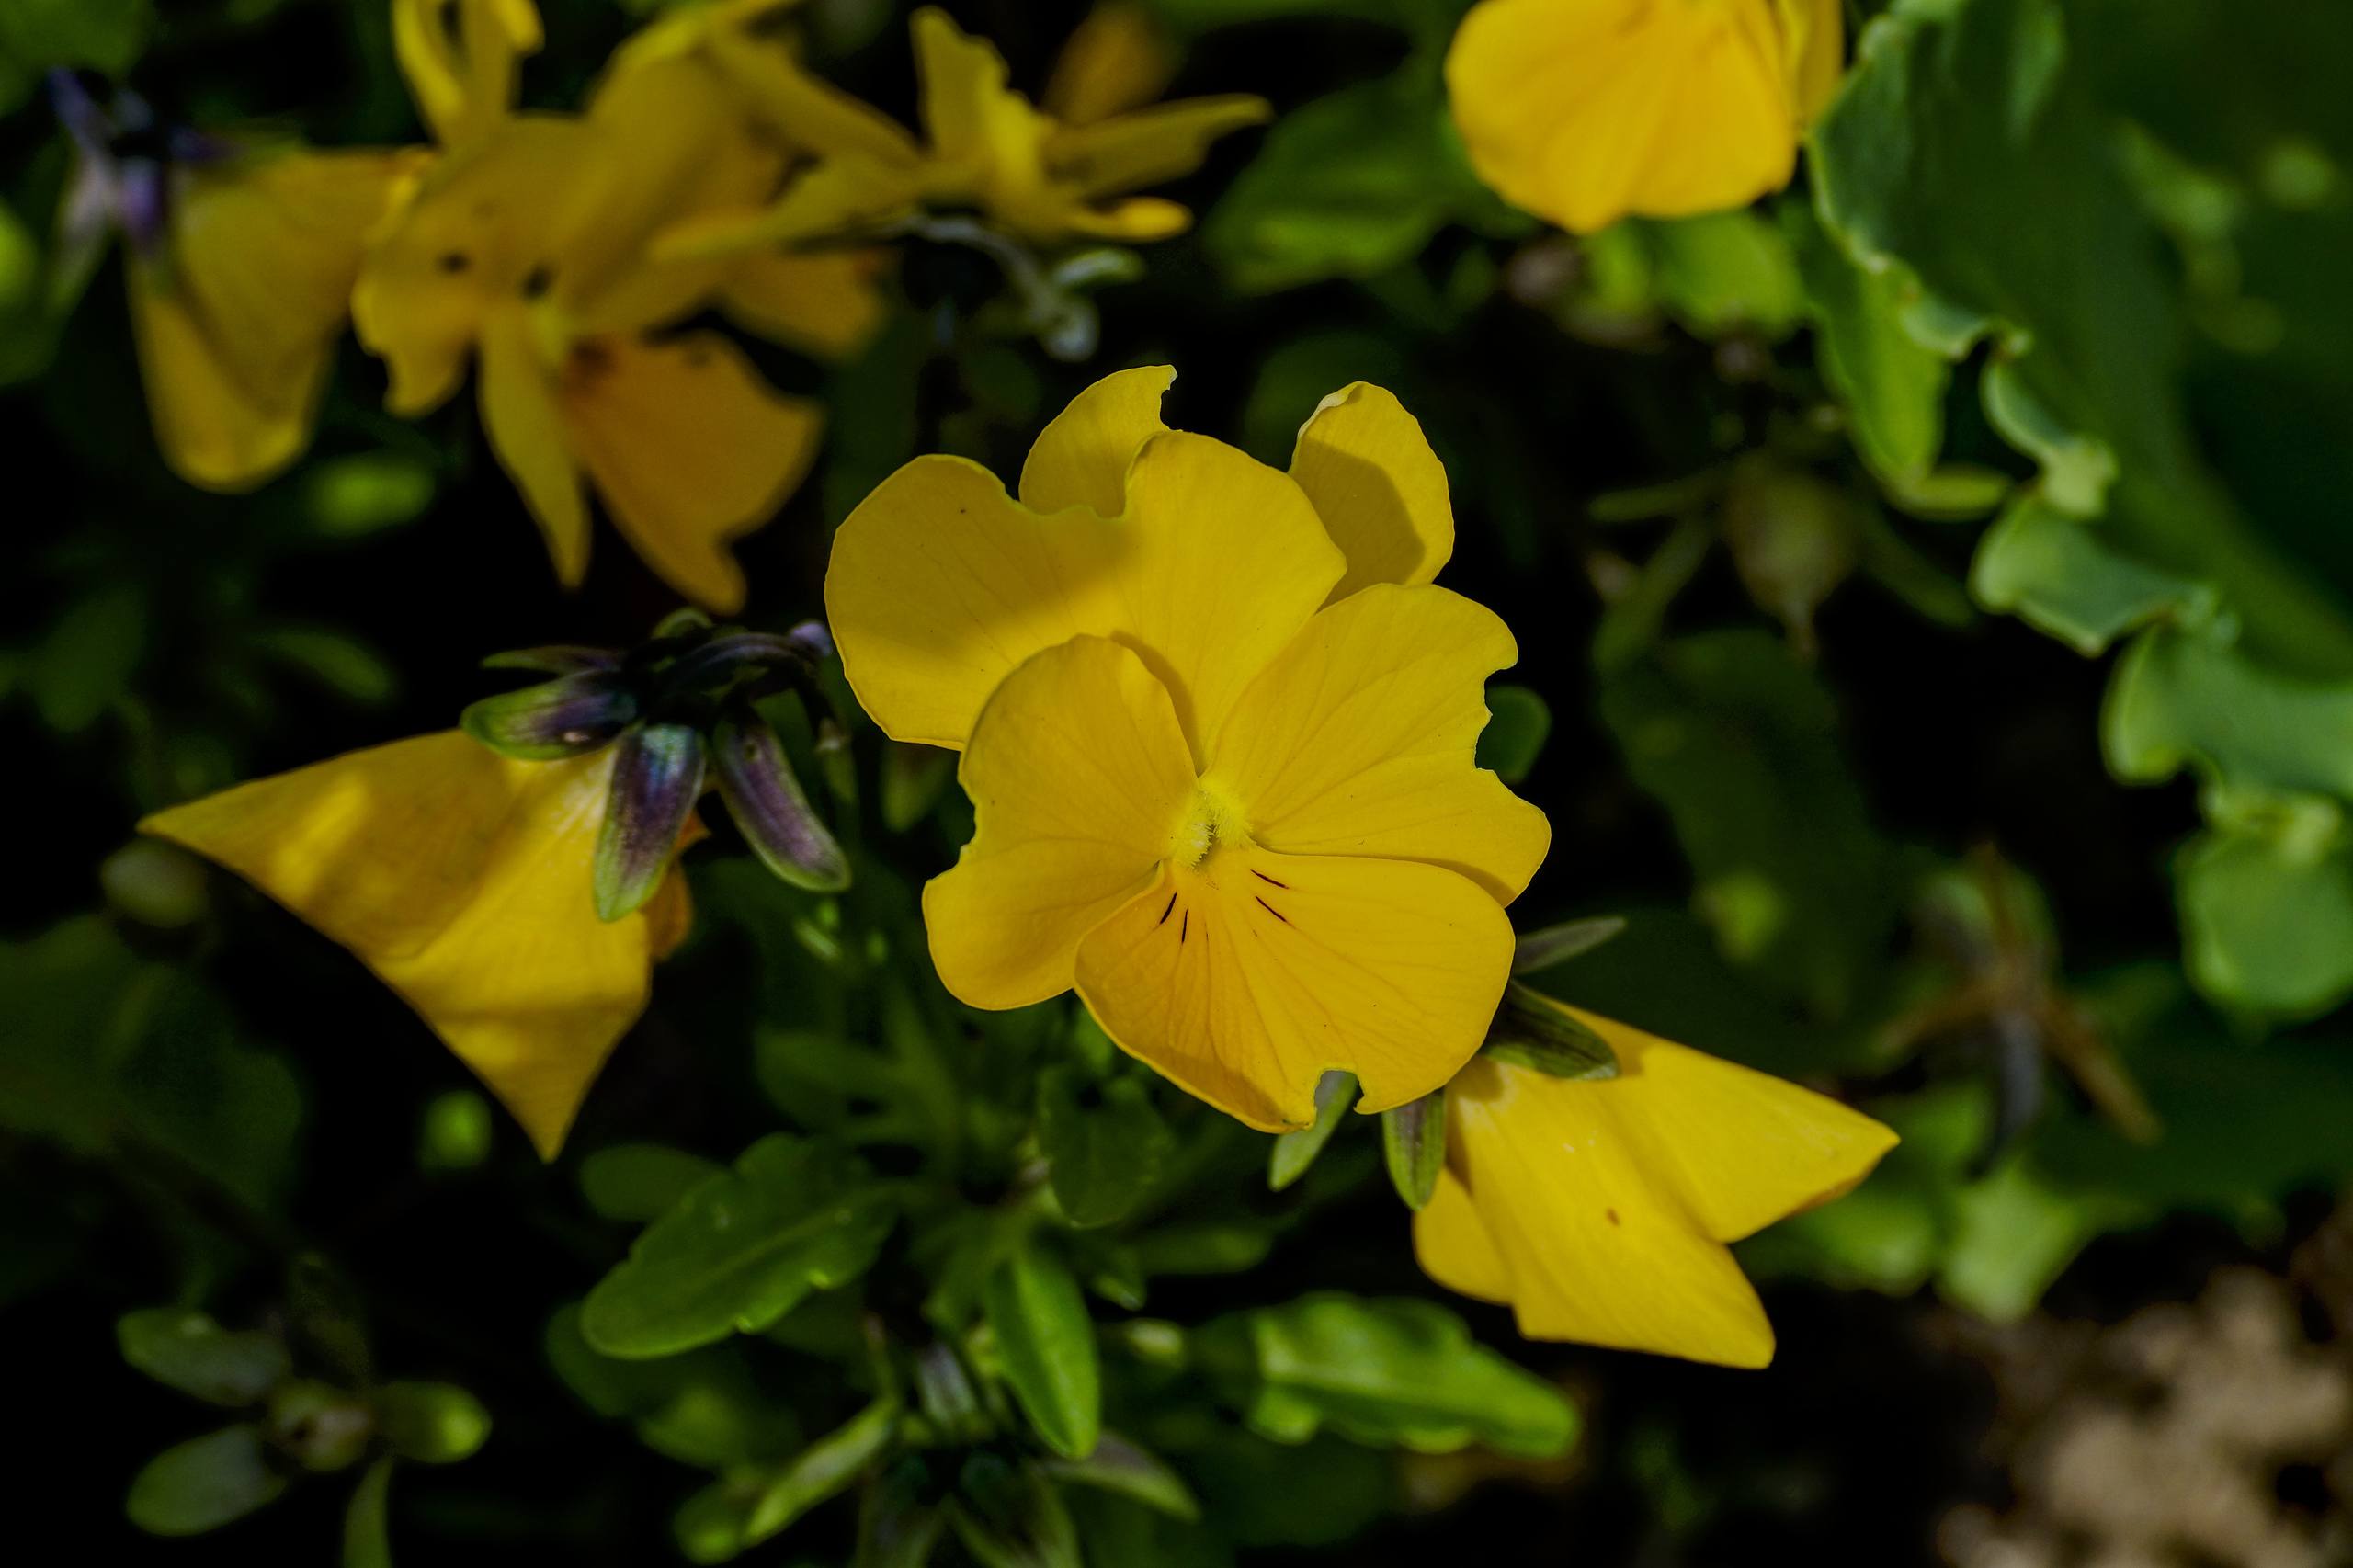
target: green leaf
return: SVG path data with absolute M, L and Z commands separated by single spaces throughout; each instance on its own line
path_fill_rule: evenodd
M 434 500 L 436 483 L 432 470 L 415 457 L 380 450 L 313 463 L 303 476 L 305 506 L 314 529 L 324 537 L 340 540 L 360 538 L 410 521 L 422 515 Z
M 1287 1188 L 1306 1173 L 1343 1122 L 1357 1097 L 1358 1086 L 1354 1074 L 1336 1071 L 1324 1074 L 1317 1084 L 1315 1120 L 1310 1127 L 1276 1135 L 1269 1153 L 1268 1189 L 1279 1191 Z
M 1150 1099 L 1144 1082 L 1126 1075 L 1099 1085 L 1091 1085 L 1079 1068 L 1064 1062 L 1047 1069 L 1039 1078 L 1038 1135 L 1055 1199 L 1065 1218 L 1074 1226 L 1090 1227 L 1111 1223 L 1126 1216 L 1149 1191 L 1175 1140 Z
M 160 1536 L 187 1536 L 203 1533 L 229 1523 L 273 1501 L 288 1487 L 288 1478 L 272 1467 L 257 1426 L 241 1424 L 177 1445 L 153 1458 L 134 1477 L 126 1502 L 126 1515 L 140 1529 Z
M 1875 473 L 1915 483 L 1937 464 L 1943 447 L 1944 401 L 1952 372 L 1944 356 L 1911 336 L 1904 318 L 1920 286 L 1903 266 L 1889 260 L 1872 271 L 1857 263 L 1826 234 L 1806 202 L 1780 202 L 1778 211 L 1804 286 L 1806 312 L 1817 334 L 1817 355 L 1824 380 L 1841 401 L 1857 449 Z
M 1178 1474 L 1155 1456 L 1114 1432 L 1104 1432 L 1091 1453 L 1079 1460 L 1051 1460 L 1040 1466 L 1046 1474 L 1058 1482 L 1086 1486 L 1125 1496 L 1170 1517 L 1188 1520 L 1199 1518 L 1199 1506 Z
M 1622 934 L 1628 926 L 1624 916 L 1605 915 L 1563 922 L 1518 935 L 1512 969 L 1515 974 L 1534 973 L 1589 952 Z
M 1006 1377 L 1031 1426 L 1047 1447 L 1066 1459 L 1083 1459 L 1094 1449 L 1101 1428 L 1100 1369 L 1093 1325 L 1078 1282 L 1062 1260 L 1042 1248 L 1029 1244 L 1002 1260 L 991 1273 L 983 1290 L 983 1306 Z
M 154 22 L 149 0 L 11 0 L 0 12 L 0 114 L 14 109 L 36 90 L 42 73 L 54 67 L 84 67 L 118 78 L 127 74 L 139 57 Z
M 647 1225 L 661 1218 L 702 1183 L 721 1175 L 725 1168 L 699 1155 L 658 1143 L 621 1144 L 597 1151 L 583 1160 L 578 1176 L 584 1199 L 600 1217 L 617 1221 Z
M 1416 256 L 1440 227 L 1456 221 L 1518 226 L 1472 176 L 1447 113 L 1435 64 L 1415 62 L 1390 76 L 1345 88 L 1290 111 L 1270 127 L 1258 157 L 1238 176 L 1203 225 L 1203 244 L 1233 286 L 1245 292 L 1267 292 L 1334 278 L 1370 278 Z
M 2211 586 L 2119 554 L 2097 526 L 2029 494 L 2013 503 L 1983 538 L 1971 569 L 1971 589 L 1981 604 L 2014 615 L 2087 655 L 2104 652 L 2119 636 L 2157 620 L 2200 625 L 2211 619 L 2218 605 Z
M 146 593 L 136 585 L 121 585 L 95 592 L 72 603 L 51 628 L 36 653 L 27 684 L 44 723 L 62 734 L 75 734 L 90 726 L 126 694 L 144 652 L 149 609 Z
M 1197 1352 L 1255 1432 L 1277 1442 L 1300 1444 L 1325 1426 L 1359 1443 L 1447 1453 L 1477 1442 L 1523 1459 L 1554 1457 L 1567 1450 L 1577 1431 L 1576 1412 L 1561 1392 L 1473 1342 L 1459 1317 L 1435 1303 L 1318 1292 L 1279 1306 L 1252 1310 L 1213 1320 L 1194 1336 Z
M 1551 710 L 1541 696 L 1529 687 L 1512 685 L 1491 686 L 1485 695 L 1491 719 L 1477 739 L 1476 766 L 1495 771 L 1506 784 L 1517 784 L 1526 778 L 1539 758 L 1552 726 Z
M 342 1568 L 394 1568 L 389 1537 L 389 1486 L 395 1460 L 388 1456 L 374 1462 L 363 1475 L 347 1506 L 344 1524 Z
M 877 1401 L 848 1422 L 780 1466 L 735 1473 L 693 1495 L 681 1509 L 673 1526 L 683 1553 L 698 1564 L 723 1562 L 780 1532 L 812 1508 L 847 1489 L 890 1444 L 898 1426 L 899 1410 L 892 1401 Z
M 949 1517 L 961 1542 L 983 1568 L 1082 1568 L 1076 1529 L 1058 1491 L 1036 1465 L 1012 1462 L 990 1451 L 970 1454 L 959 1473 L 956 1502 Z
M 1723 953 L 1758 982 L 1826 1018 L 1842 1016 L 1882 964 L 1897 911 L 1892 852 L 1873 827 L 1839 734 L 1838 715 L 1817 674 L 1799 663 L 1779 638 L 1745 628 L 1685 638 L 1662 645 L 1654 664 L 1630 666 L 1604 685 L 1599 707 L 1637 784 L 1665 805 L 1696 879 L 1694 906 L 1713 930 Z
M 467 1390 L 446 1382 L 396 1381 L 378 1385 L 371 1392 L 385 1440 L 396 1457 L 425 1463 L 442 1464 L 457 1462 L 472 1456 L 489 1437 L 492 1418 L 480 1402 Z
M 585 1303 L 581 1327 L 589 1343 L 606 1354 L 628 1358 L 668 1355 L 722 1339 L 732 1332 L 759 1332 L 815 1290 L 832 1288 L 856 1277 L 870 1265 L 892 1222 L 892 1203 L 858 1164 L 813 1142 L 777 1133 L 751 1146 L 728 1175 L 706 1181 L 639 1237 L 627 1259 L 597 1286 Z
M 399 673 L 374 649 L 356 638 L 325 627 L 285 625 L 256 631 L 252 639 L 258 649 L 329 692 L 358 706 L 382 706 L 399 695 Z
M 208 1403 L 232 1408 L 258 1404 L 291 1370 L 290 1357 L 281 1338 L 260 1332 L 230 1332 L 202 1312 L 186 1309 L 162 1308 L 132 1312 L 117 1322 L 117 1338 L 124 1361 L 149 1377 Z
M 685 1464 L 712 1471 L 771 1463 L 799 1447 L 802 1433 L 792 1415 L 766 1392 L 754 1366 L 738 1342 L 727 1342 L 654 1360 L 626 1360 L 602 1355 L 587 1344 L 580 1330 L 578 1305 L 560 1309 L 549 1324 L 543 1345 L 550 1362 L 565 1385 L 598 1416 L 631 1421 L 639 1440 L 654 1450 Z
M 1697 335 L 1713 338 L 1745 330 L 1776 339 L 1793 330 L 1803 312 L 1804 299 L 1788 240 L 1768 221 L 1752 210 L 1733 210 L 1673 221 L 1636 221 L 1634 227 L 1650 256 L 1656 301 L 1679 324 Z

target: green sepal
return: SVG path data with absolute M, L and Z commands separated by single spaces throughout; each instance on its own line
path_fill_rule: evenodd
M 1489 1059 L 1564 1079 L 1597 1081 L 1617 1077 L 1620 1068 L 1614 1051 L 1604 1038 L 1519 981 L 1511 981 L 1480 1053 Z
M 1442 1086 L 1427 1095 L 1381 1113 L 1385 1163 L 1395 1192 L 1408 1207 L 1417 1211 L 1429 1203 L 1444 1164 L 1446 1149 L 1446 1091 Z
M 1270 1153 L 1267 1180 L 1269 1190 L 1281 1191 L 1301 1178 L 1313 1165 L 1341 1124 L 1357 1096 L 1357 1084 L 1353 1074 L 1336 1071 L 1324 1073 L 1315 1092 L 1316 1116 L 1310 1127 L 1277 1135 Z

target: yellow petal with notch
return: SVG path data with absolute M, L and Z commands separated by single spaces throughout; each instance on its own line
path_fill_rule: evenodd
M 1421 584 L 1432 581 L 1453 550 L 1454 524 L 1447 475 L 1417 422 L 1387 390 L 1358 381 L 1324 398 L 1299 432 L 1290 469 L 1348 560 L 1348 573 L 1332 593 L 1336 601 L 1372 583 Z
M 745 601 L 745 580 L 727 544 L 767 521 L 809 471 L 823 426 L 818 404 L 777 392 L 762 380 L 741 351 L 718 334 L 698 333 L 656 344 L 624 335 L 576 345 L 562 376 L 561 400 L 568 441 L 620 530 L 646 563 L 682 595 L 721 614 L 733 614 Z
M 156 813 L 140 826 L 226 866 L 356 955 L 407 1002 L 521 1122 L 544 1157 L 553 1157 L 602 1062 L 646 1006 L 657 936 L 676 939 L 684 892 L 661 894 L 666 932 L 640 914 L 608 924 L 597 919 L 590 892 L 591 869 L 612 753 L 545 765 L 508 761 L 453 731 L 358 752 Z
M 1547 818 L 1474 762 L 1478 736 L 1487 722 L 1484 679 L 1517 660 L 1511 631 L 1489 610 L 1445 588 L 1381 584 L 1323 609 L 1248 688 L 1212 743 L 1207 785 L 1246 812 L 1252 837 L 1270 849 L 1291 854 L 1369 856 L 1428 861 L 1471 879 L 1503 903 L 1516 898 L 1541 863 L 1551 840 Z
M 1072 506 L 1086 506 L 1106 518 L 1123 513 L 1128 470 L 1147 440 L 1167 429 L 1159 415 L 1163 399 L 1176 375 L 1172 366 L 1142 367 L 1112 373 L 1090 384 L 1045 426 L 1031 446 L 1019 477 L 1018 493 L 1022 504 L 1036 512 L 1051 513 Z
M 1449 1080 L 1483 1041 L 1508 974 L 1514 936 L 1499 904 L 1479 886 L 1451 872 L 1418 862 L 1274 854 L 1212 817 L 1199 860 L 1174 859 L 1161 878 L 1086 938 L 1077 952 L 1076 990 L 1113 1040 L 1189 1092 L 1254 1128 L 1274 1131 L 1313 1123 L 1316 1084 L 1327 1069 L 1356 1073 L 1364 1090 L 1359 1110 L 1377 1112 L 1421 1096 Z
M 1200 739 L 1322 602 L 1346 564 L 1295 483 L 1227 445 L 1176 431 L 1149 439 L 1130 468 L 1125 515 L 1110 521 L 1076 508 L 1043 517 L 1014 501 L 984 469 L 952 458 L 920 458 L 884 482 L 838 529 L 827 580 L 828 618 L 861 704 L 894 739 L 961 747 L 991 689 L 1028 655 L 1080 632 L 1114 637 L 1136 651 L 1169 690 L 1198 761 Z
M 923 903 L 936 967 L 949 991 L 972 1006 L 1000 1009 L 1040 1002 L 1071 988 L 1081 940 L 1150 885 L 1195 790 L 1189 756 L 1167 693 L 1134 653 L 1108 640 L 1082 635 L 1035 654 L 1007 677 L 990 699 L 960 764 L 959 778 L 973 802 L 977 828 L 955 868 L 927 884 Z

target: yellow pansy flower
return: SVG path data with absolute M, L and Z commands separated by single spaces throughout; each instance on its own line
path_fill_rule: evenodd
M 591 869 L 616 755 L 614 747 L 560 762 L 530 763 L 506 759 L 456 731 L 363 750 L 161 812 L 139 825 L 231 869 L 356 956 L 404 999 L 518 1119 L 544 1157 L 553 1157 L 602 1062 L 647 1006 L 653 964 L 682 941 L 692 918 L 685 881 L 676 868 L 645 908 L 612 922 L 599 921 L 591 898 Z
M 142 380 L 159 448 L 172 470 L 191 483 L 212 491 L 244 492 L 281 472 L 307 447 L 366 243 L 415 171 L 416 154 L 397 151 L 313 152 L 295 147 L 252 147 L 191 131 L 159 129 L 144 103 L 127 93 L 103 110 L 65 74 L 52 79 L 59 109 L 77 149 L 59 229 L 64 272 L 85 278 L 112 233 L 124 236 L 129 304 Z
M 731 294 L 744 272 L 734 262 L 654 263 L 645 253 L 650 236 L 682 215 L 755 206 L 774 189 L 789 154 L 748 129 L 697 61 L 676 57 L 610 77 L 583 117 L 518 114 L 440 160 L 363 267 L 352 304 L 362 342 L 388 361 L 393 411 L 414 415 L 446 401 L 476 360 L 482 416 L 492 445 L 544 533 L 560 579 L 573 585 L 585 574 L 591 539 L 586 491 L 592 485 L 641 557 L 681 594 L 723 613 L 741 606 L 745 585 L 727 542 L 764 522 L 801 480 L 813 456 L 822 421 L 816 404 L 773 392 L 733 343 L 708 330 L 657 336 L 655 331 Z M 847 347 L 858 324 L 874 319 L 863 281 L 839 261 L 790 278 L 762 278 L 732 301 L 776 335 L 818 349 Z
M 772 123 L 820 159 L 754 222 L 707 220 L 681 226 L 669 248 L 698 253 L 811 240 L 886 223 L 925 209 L 974 208 L 1006 233 L 1046 245 L 1082 237 L 1142 241 L 1169 237 L 1189 225 L 1190 213 L 1174 202 L 1123 194 L 1191 172 L 1218 136 L 1268 119 L 1270 108 L 1257 97 L 1237 95 L 1185 100 L 1083 123 L 1059 120 L 1008 86 L 1006 62 L 990 42 L 965 34 L 939 9 L 926 6 L 913 17 L 923 141 L 774 57 L 762 101 Z
M 1628 215 L 1671 218 L 1739 207 L 1784 186 L 1792 176 L 1799 137 L 1836 88 L 1843 44 L 1840 0 L 1481 0 L 1463 19 L 1446 62 L 1452 113 L 1480 178 L 1513 203 L 1575 233 L 1594 233 Z
M 1448 1086 L 1447 1162 L 1430 1202 L 1414 1219 L 1415 1253 L 1430 1278 L 1466 1295 L 1511 1306 L 1527 1337 L 1574 1341 L 1741 1367 L 1765 1366 L 1775 1347 L 1770 1324 L 1726 1244 L 1851 1189 L 1897 1141 L 1887 1127 L 1822 1096 L 1586 1012 L 1540 999 L 1602 1037 L 1618 1056 L 1618 1076 L 1592 1081 L 1563 1078 L 1481 1056 Z
M 1361 385 L 1334 394 L 1305 425 L 1288 476 L 1214 440 L 1163 427 L 1157 403 L 1172 375 L 1164 367 L 1115 374 L 1088 390 L 1042 433 L 1025 465 L 1017 501 L 984 468 L 953 457 L 919 458 L 881 484 L 839 529 L 827 583 L 829 620 L 859 700 L 892 737 L 963 748 L 960 776 L 976 808 L 977 831 L 956 868 L 928 884 L 924 902 L 935 964 L 949 990 L 974 1006 L 1009 1009 L 1075 988 L 1112 1039 L 1194 1094 L 1262 1130 L 1308 1123 L 1324 1070 L 1356 1072 L 1370 1111 L 1406 1102 L 1441 1085 L 1481 1042 L 1506 979 L 1514 939 L 1503 911 L 1542 861 L 1549 824 L 1474 761 L 1486 676 L 1517 658 L 1511 633 L 1490 611 L 1429 583 L 1452 543 L 1444 475 L 1415 423 L 1385 392 Z

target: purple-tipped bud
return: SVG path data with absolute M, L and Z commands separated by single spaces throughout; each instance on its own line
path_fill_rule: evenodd
M 596 751 L 619 737 L 639 716 L 639 705 L 632 692 L 615 673 L 591 670 L 476 701 L 464 710 L 460 722 L 466 733 L 504 756 L 526 761 L 551 761 Z
M 711 744 L 717 784 L 730 813 L 757 855 L 774 874 L 791 884 L 816 892 L 836 892 L 849 884 L 849 865 L 838 843 L 813 811 L 773 729 L 746 705 L 739 704 L 723 716 L 712 732 Z
M 593 881 L 597 911 L 602 920 L 617 920 L 642 907 L 659 888 L 674 858 L 679 838 L 701 790 L 705 766 L 704 742 L 695 728 L 677 724 L 646 724 L 629 730 L 617 744 L 610 790 L 596 854 Z

